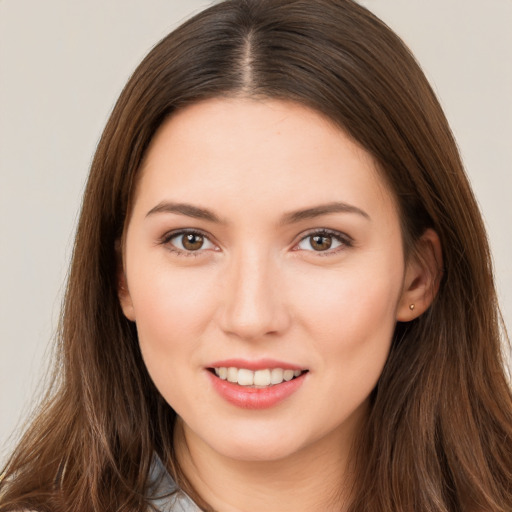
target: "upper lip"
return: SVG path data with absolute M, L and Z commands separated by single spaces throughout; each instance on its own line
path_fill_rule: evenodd
M 272 369 L 276 368 L 296 370 L 303 370 L 307 369 L 297 364 L 271 359 L 261 359 L 255 360 L 235 359 L 234 358 L 213 362 L 207 366 L 209 368 L 234 367 L 240 369 L 246 369 L 254 371 L 266 369 Z

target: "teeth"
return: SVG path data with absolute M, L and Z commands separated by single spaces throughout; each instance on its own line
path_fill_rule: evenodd
M 234 367 L 231 367 L 227 369 L 227 379 L 229 382 L 236 383 L 238 382 L 238 369 Z
M 299 377 L 303 372 L 300 370 L 296 370 L 276 368 L 253 371 L 247 369 L 232 367 L 220 367 L 213 370 L 220 379 L 243 386 L 267 387 L 273 385 L 279 384 L 285 381 L 290 381 L 295 377 Z
M 254 385 L 259 386 L 269 386 L 271 382 L 271 377 L 270 370 L 266 369 L 264 370 L 259 370 L 254 373 Z
M 271 384 L 278 384 L 282 382 L 283 380 L 283 376 L 284 370 L 283 370 L 279 368 L 275 368 L 271 370 Z
M 252 386 L 254 383 L 254 372 L 250 370 L 246 369 L 239 369 L 238 372 L 238 384 L 244 386 Z
M 290 381 L 294 376 L 294 371 L 292 370 L 284 370 L 284 375 L 283 377 L 285 381 Z

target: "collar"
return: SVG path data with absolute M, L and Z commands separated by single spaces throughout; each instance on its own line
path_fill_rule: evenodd
M 171 477 L 165 468 L 160 458 L 155 454 L 153 458 L 149 479 L 148 494 L 148 498 L 153 506 L 160 512 L 200 512 L 201 510 L 192 500 L 187 494 L 182 491 Z

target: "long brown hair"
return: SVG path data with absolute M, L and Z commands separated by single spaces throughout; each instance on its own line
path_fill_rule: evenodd
M 423 73 L 401 40 L 371 13 L 351 0 L 225 0 L 198 14 L 159 43 L 140 64 L 120 96 L 99 143 L 85 193 L 62 316 L 55 385 L 7 465 L 0 489 L 0 512 L 28 507 L 43 511 L 141 511 L 146 505 L 147 480 L 153 454 L 157 452 L 179 484 L 193 494 L 174 459 L 172 440 L 175 413 L 153 386 L 140 355 L 135 327 L 122 314 L 117 295 L 117 251 L 141 161 L 158 126 L 176 110 L 207 98 L 227 96 L 262 97 L 297 101 L 329 117 L 373 155 L 396 196 L 401 212 L 403 236 L 407 250 L 413 250 L 414 242 L 429 227 L 437 231 L 443 246 L 444 269 L 438 295 L 429 310 L 411 323 L 398 323 L 389 357 L 372 397 L 369 421 L 360 439 L 355 468 L 357 477 L 349 512 L 452 512 L 466 510 L 503 512 L 512 510 L 512 399 L 501 351 L 500 318 L 493 281 L 491 260 L 484 227 L 445 116 Z

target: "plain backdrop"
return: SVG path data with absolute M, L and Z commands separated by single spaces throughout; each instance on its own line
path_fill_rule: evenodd
M 116 99 L 129 75 L 152 46 L 182 21 L 212 2 L 202 0 L 0 0 L 0 465 L 12 447 L 38 392 L 56 325 L 72 246 L 73 234 L 87 172 L 98 138 Z M 361 2 L 391 26 L 411 47 L 438 94 L 454 132 L 489 231 L 503 313 L 508 327 L 512 328 L 512 30 L 512 0 L 365 0 Z

